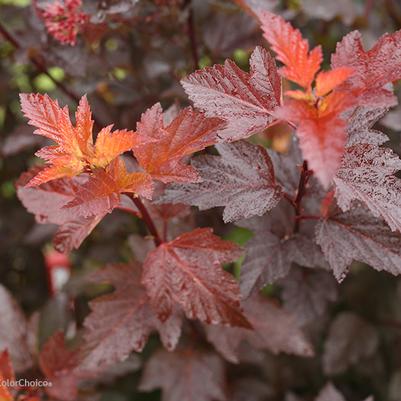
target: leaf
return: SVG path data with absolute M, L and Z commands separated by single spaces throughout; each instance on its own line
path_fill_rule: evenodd
M 161 387 L 163 392 L 162 401 L 223 401 L 227 400 L 225 385 L 225 371 L 223 361 L 215 354 L 197 351 L 192 348 L 185 348 L 172 353 L 160 350 L 155 353 L 146 364 L 139 387 L 140 391 L 151 391 Z
M 46 377 L 53 385 L 45 388 L 48 395 L 62 401 L 73 401 L 77 399 L 78 389 L 78 384 L 81 377 L 74 371 L 79 363 L 78 354 L 74 351 L 69 350 L 66 346 L 63 333 L 57 332 L 44 345 L 39 356 L 39 364 L 42 371 Z
M 61 252 L 68 252 L 79 247 L 84 240 L 107 213 L 105 210 L 103 214 L 95 215 L 85 218 L 76 213 L 76 209 L 72 208 L 67 209 L 63 207 L 73 200 L 77 191 L 82 184 L 88 178 L 82 176 L 71 179 L 62 179 L 54 180 L 36 187 L 26 187 L 25 183 L 29 182 L 39 169 L 35 168 L 22 174 L 16 184 L 18 197 L 28 211 L 34 214 L 37 222 L 43 224 L 57 224 L 59 228 L 54 238 L 56 248 Z
M 278 2 L 277 0 L 234 0 L 238 5 L 246 11 L 251 13 L 255 15 L 256 16 L 262 11 L 270 11 L 276 7 Z
M 143 114 L 137 126 L 137 131 L 140 141 L 134 148 L 134 153 L 141 167 L 155 179 L 166 183 L 175 181 L 182 182 L 189 182 L 198 180 L 197 172 L 190 166 L 185 165 L 186 158 L 194 153 L 214 144 L 217 140 L 217 131 L 222 125 L 221 120 L 214 118 L 208 118 L 203 114 L 195 111 L 189 107 L 183 110 L 166 127 L 163 121 L 163 114 L 161 106 L 158 102 Z
M 205 112 L 207 116 L 220 118 L 226 122 L 225 127 L 219 130 L 219 136 L 222 141 L 234 141 L 248 137 L 267 128 L 275 120 L 271 113 L 281 102 L 281 85 L 274 60 L 266 50 L 260 47 L 256 47 L 250 58 L 250 73 L 243 72 L 232 60 L 226 60 L 224 65 L 216 65 L 195 72 L 181 81 L 184 88 L 190 99 L 196 107 Z
M 312 346 L 307 340 L 297 324 L 293 316 L 278 306 L 273 302 L 260 295 L 255 294 L 243 302 L 244 314 L 253 326 L 253 330 L 216 326 L 209 326 L 206 328 L 207 338 L 224 357 L 229 361 L 235 363 L 239 363 L 239 348 L 242 342 L 246 341 L 258 350 L 266 350 L 276 354 L 283 352 L 303 356 L 313 356 L 313 351 Z
M 280 16 L 267 12 L 261 12 L 259 16 L 265 39 L 268 41 L 271 47 L 277 54 L 277 59 L 283 63 L 285 67 L 281 68 L 279 71 L 282 76 L 296 83 L 309 91 L 314 78 L 320 67 L 323 58 L 321 47 L 319 46 L 310 51 L 308 41 L 302 38 L 301 32 L 293 27 Z
M 81 11 L 82 5 L 82 0 L 63 0 L 63 2 L 57 0 L 46 4 L 44 8 L 39 8 L 41 17 L 44 21 L 46 27 L 49 33 L 57 40 L 63 44 L 75 45 L 77 35 L 83 25 L 88 21 L 89 17 L 88 15 Z
M 94 145 L 92 135 L 93 123 L 90 108 L 85 96 L 81 98 L 76 114 L 76 127 L 71 122 L 68 107 L 60 108 L 57 101 L 51 99 L 48 95 L 32 94 L 20 94 L 22 112 L 29 120 L 29 124 L 37 128 L 35 134 L 43 136 L 55 141 L 58 145 L 42 148 L 36 155 L 46 160 L 48 166 L 39 172 L 27 185 L 34 186 L 59 178 L 76 176 L 89 169 L 104 167 L 121 154 L 132 149 L 137 140 L 134 132 L 123 130 L 111 132 L 112 125 L 101 130 Z
M 163 323 L 159 321 L 150 306 L 149 298 L 140 282 L 141 268 L 137 265 L 111 265 L 92 274 L 91 281 L 97 283 L 110 283 L 114 288 L 114 292 L 101 296 L 90 302 L 91 313 L 84 321 L 84 344 L 81 352 L 84 356 L 79 369 L 92 371 L 96 369 L 102 369 L 126 359 L 132 351 L 141 352 L 150 334 L 156 330 L 160 333 L 161 339 L 166 348 L 173 350 L 176 346 L 181 333 L 181 316 L 175 312 L 168 320 Z
M 243 141 L 239 141 L 232 144 L 222 144 L 217 146 L 220 156 L 207 155 L 198 157 L 192 160 L 192 165 L 198 172 L 201 178 L 200 182 L 188 184 L 176 184 L 168 187 L 159 202 L 183 203 L 196 206 L 203 210 L 219 206 L 224 206 L 223 221 L 228 222 L 263 214 L 275 207 L 279 201 L 282 195 L 280 186 L 275 181 L 273 164 L 266 150 L 262 147 Z
M 298 266 L 294 266 L 291 270 L 290 274 L 281 281 L 282 289 L 282 299 L 284 304 L 284 308 L 294 315 L 302 326 L 324 315 L 329 302 L 333 302 L 337 300 L 338 294 L 336 282 L 332 276 L 325 271 L 317 270 L 303 269 Z
M 356 260 L 367 264 L 379 271 L 383 270 L 395 275 L 401 274 L 401 236 L 397 233 L 393 233 L 383 221 L 374 217 L 364 208 L 355 204 L 352 209 L 347 212 L 335 211 L 328 219 L 320 221 L 316 228 L 316 241 L 320 246 L 336 278 L 340 282 L 344 279 L 353 260 Z
M 325 96 L 340 85 L 350 77 L 353 73 L 353 69 L 349 67 L 339 67 L 332 70 L 325 72 L 324 71 L 319 73 L 316 78 L 316 86 L 315 88 L 316 92 L 316 96 L 320 97 Z
M 238 225 L 253 231 L 254 236 L 245 246 L 246 256 L 243 264 L 241 268 L 241 275 L 240 282 L 241 292 L 244 297 L 249 296 L 252 291 L 264 287 L 267 283 L 272 283 L 287 275 L 293 262 L 308 267 L 316 267 L 324 264 L 321 252 L 319 248 L 313 241 L 309 232 L 307 231 L 294 234 L 293 231 L 292 211 L 288 209 L 286 204 L 281 204 L 272 214 L 263 216 L 262 218 L 253 218 L 239 223 Z
M 325 373 L 329 375 L 339 374 L 345 372 L 348 367 L 359 362 L 363 359 L 373 355 L 378 345 L 379 337 L 374 327 L 363 319 L 356 315 L 350 312 L 343 312 L 336 317 L 330 326 L 329 333 L 324 345 L 323 362 L 323 368 Z
M 317 109 L 302 100 L 289 99 L 284 106 L 276 110 L 275 114 L 277 118 L 292 122 L 297 126 L 296 133 L 300 141 L 300 146 L 304 159 L 308 161 L 309 167 L 314 173 L 324 187 L 328 188 L 332 180 L 340 165 L 347 138 L 346 127 L 346 122 L 339 116 L 353 105 L 354 100 L 345 93 L 337 92 L 333 92 L 325 98 L 319 109 Z
M 374 216 L 383 218 L 392 230 L 401 230 L 401 180 L 394 175 L 397 171 L 401 170 L 401 159 L 388 148 L 383 148 L 368 144 L 360 144 L 347 147 L 341 166 L 334 180 L 336 187 L 336 198 L 341 209 L 345 211 L 350 210 L 353 201 L 358 200 L 364 203 L 369 209 Z
M 9 354 L 7 350 L 5 350 L 0 353 L 0 401 L 13 401 L 14 399 L 13 395 L 6 385 L 2 384 L 7 380 L 13 381 L 15 378 L 14 372 Z
M 7 350 L 12 361 L 14 368 L 17 372 L 21 372 L 29 368 L 34 364 L 28 343 L 28 324 L 25 315 L 9 291 L 0 284 L 0 301 L 1 309 L 0 318 L 0 351 Z
M 347 81 L 344 86 L 344 90 L 353 90 L 357 91 L 359 99 L 359 104 L 370 105 L 377 107 L 390 107 L 398 103 L 391 90 L 384 88 L 386 84 L 401 79 L 401 30 L 391 34 L 384 34 L 369 51 L 365 51 L 361 38 L 361 34 L 357 31 L 353 31 L 344 37 L 342 41 L 338 43 L 336 51 L 332 56 L 331 62 L 334 68 L 346 66 L 353 68 L 354 73 Z
M 233 243 L 222 240 L 213 234 L 211 228 L 198 228 L 193 231 L 183 234 L 172 241 L 163 244 L 149 253 L 144 263 L 142 281 L 151 300 L 151 305 L 157 312 L 160 319 L 165 320 L 171 315 L 175 305 L 180 305 L 189 319 L 196 319 L 211 324 L 229 324 L 234 326 L 249 327 L 249 323 L 241 313 L 239 288 L 232 275 L 222 269 L 221 264 L 233 261 L 241 255 L 241 250 Z
M 119 205 L 121 201 L 121 194 L 125 192 L 139 194 L 147 198 L 151 197 L 153 186 L 150 176 L 146 173 L 138 172 L 128 173 L 126 169 L 124 160 L 117 158 L 105 169 L 98 169 L 91 175 L 87 181 L 80 186 L 73 199 L 63 208 L 73 208 L 79 216 L 86 217 L 109 213 Z
M 342 395 L 331 383 L 327 383 L 325 387 L 321 390 L 318 396 L 315 401 L 345 401 L 345 399 Z
M 357 107 L 352 113 L 348 119 L 348 124 L 347 128 L 348 138 L 347 146 L 357 145 L 361 143 L 364 144 L 381 145 L 389 140 L 388 136 L 377 130 L 372 129 L 375 123 L 381 119 L 386 114 L 388 110 L 387 108 L 381 108 Z

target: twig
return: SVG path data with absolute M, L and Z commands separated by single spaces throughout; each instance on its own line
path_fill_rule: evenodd
M 134 203 L 140 212 L 141 214 L 142 219 L 146 225 L 150 234 L 152 235 L 155 245 L 158 246 L 162 244 L 163 242 L 154 223 L 152 218 L 149 213 L 147 209 L 140 199 L 140 198 L 131 193 L 126 193 L 126 194 Z
M 28 53 L 28 57 L 30 61 L 36 68 L 40 72 L 44 74 L 53 82 L 56 87 L 62 91 L 62 92 L 76 103 L 79 104 L 79 96 L 74 93 L 70 90 L 61 82 L 53 78 L 51 74 L 47 70 L 45 64 L 36 56 Z M 10 44 L 17 49 L 21 49 L 22 47 L 18 41 L 11 33 L 7 31 L 5 27 L 0 23 L 0 32 L 3 36 Z M 96 128 L 100 129 L 102 125 L 95 117 L 93 117 L 95 121 Z
M 184 4 L 184 8 L 187 8 L 188 10 L 187 27 L 187 31 L 190 43 L 191 51 L 194 67 L 195 71 L 199 68 L 199 59 L 197 41 L 195 30 L 194 17 L 193 9 L 192 5 L 191 0 L 185 0 Z

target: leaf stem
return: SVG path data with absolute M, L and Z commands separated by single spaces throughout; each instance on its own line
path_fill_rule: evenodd
M 156 247 L 162 244 L 163 242 L 160 236 L 153 220 L 148 211 L 146 207 L 140 199 L 140 198 L 131 193 L 126 193 L 126 194 L 134 203 L 140 212 L 143 221 L 147 227 L 148 231 L 152 235 L 154 243 L 155 243 Z
M 295 217 L 294 229 L 294 233 L 299 231 L 301 211 L 302 211 L 301 204 L 303 196 L 304 198 L 307 183 L 312 173 L 308 168 L 308 164 L 306 160 L 304 160 L 300 176 L 296 197 L 294 201 Z

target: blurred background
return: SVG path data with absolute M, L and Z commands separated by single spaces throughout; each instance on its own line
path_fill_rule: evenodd
M 69 328 L 72 312 L 79 324 L 87 312 L 86 300 L 94 294 L 82 291 L 80 278 L 85 272 L 109 262 L 129 259 L 133 253 L 132 235 L 144 232 L 140 222 L 121 212 L 115 212 L 104 220 L 78 251 L 65 257 L 55 254 L 51 244 L 55 226 L 38 224 L 19 202 L 14 185 L 20 174 L 38 162 L 33 153 L 44 144 L 43 138 L 32 135 L 33 130 L 21 116 L 18 97 L 21 92 L 44 92 L 75 109 L 77 99 L 87 93 L 98 123 L 102 126 L 113 123 L 116 128 L 134 129 L 141 113 L 158 101 L 166 108 L 172 105 L 186 105 L 188 101 L 179 83 L 180 79 L 196 69 L 222 62 L 229 57 L 246 71 L 250 53 L 258 43 L 266 46 L 252 11 L 266 9 L 281 14 L 299 28 L 312 45 L 321 44 L 324 49 L 326 68 L 338 41 L 347 33 L 355 29 L 361 30 L 367 49 L 382 35 L 401 28 L 401 0 L 279 0 L 86 0 L 79 9 L 87 16 L 81 21 L 70 21 L 69 34 L 51 32 L 51 23 L 40 13 L 49 1 L 0 0 L 0 283 L 9 289 L 29 316 L 39 316 L 41 342 L 58 328 Z M 338 300 L 324 320 L 343 310 L 355 312 L 364 317 L 379 340 L 373 351 L 358 357 L 358 364 L 340 370 L 331 378 L 353 401 L 374 393 L 377 400 L 401 401 L 401 280 L 357 265 L 358 280 L 352 276 L 340 287 Z M 288 357 L 276 357 L 265 361 L 265 371 L 277 394 L 283 395 L 287 388 L 297 388 L 301 394 L 315 393 L 327 379 L 321 371 L 319 357 L 307 362 Z M 104 400 L 158 400 L 159 394 L 137 395 L 131 382 L 139 375 L 135 373 L 111 387 Z M 200 225 L 209 225 L 227 237 L 242 244 L 246 239 L 244 232 L 231 226 L 223 226 L 218 211 L 208 211 L 195 215 Z M 380 122 L 379 128 L 390 135 L 392 148 L 400 154 L 401 110 L 395 109 Z M 279 126 L 260 135 L 256 140 L 280 151 L 286 151 L 290 133 Z M 53 273 L 55 268 L 64 265 L 67 277 L 72 267 L 73 275 L 66 289 L 60 292 Z M 356 343 L 349 344 L 351 352 L 359 341 L 369 344 L 371 337 L 363 339 L 367 331 L 363 326 L 353 334 Z M 67 300 L 72 296 L 76 298 L 73 313 Z M 241 365 L 231 372 L 234 378 L 241 375 Z M 272 295 L 280 290 L 271 288 Z

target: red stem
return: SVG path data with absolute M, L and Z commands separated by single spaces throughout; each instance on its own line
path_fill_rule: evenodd
M 156 247 L 162 244 L 163 242 L 154 223 L 152 218 L 149 213 L 147 209 L 140 199 L 140 198 L 131 193 L 126 193 L 134 203 L 140 212 L 142 219 L 147 227 L 150 234 L 152 235 L 154 243 L 155 243 Z

